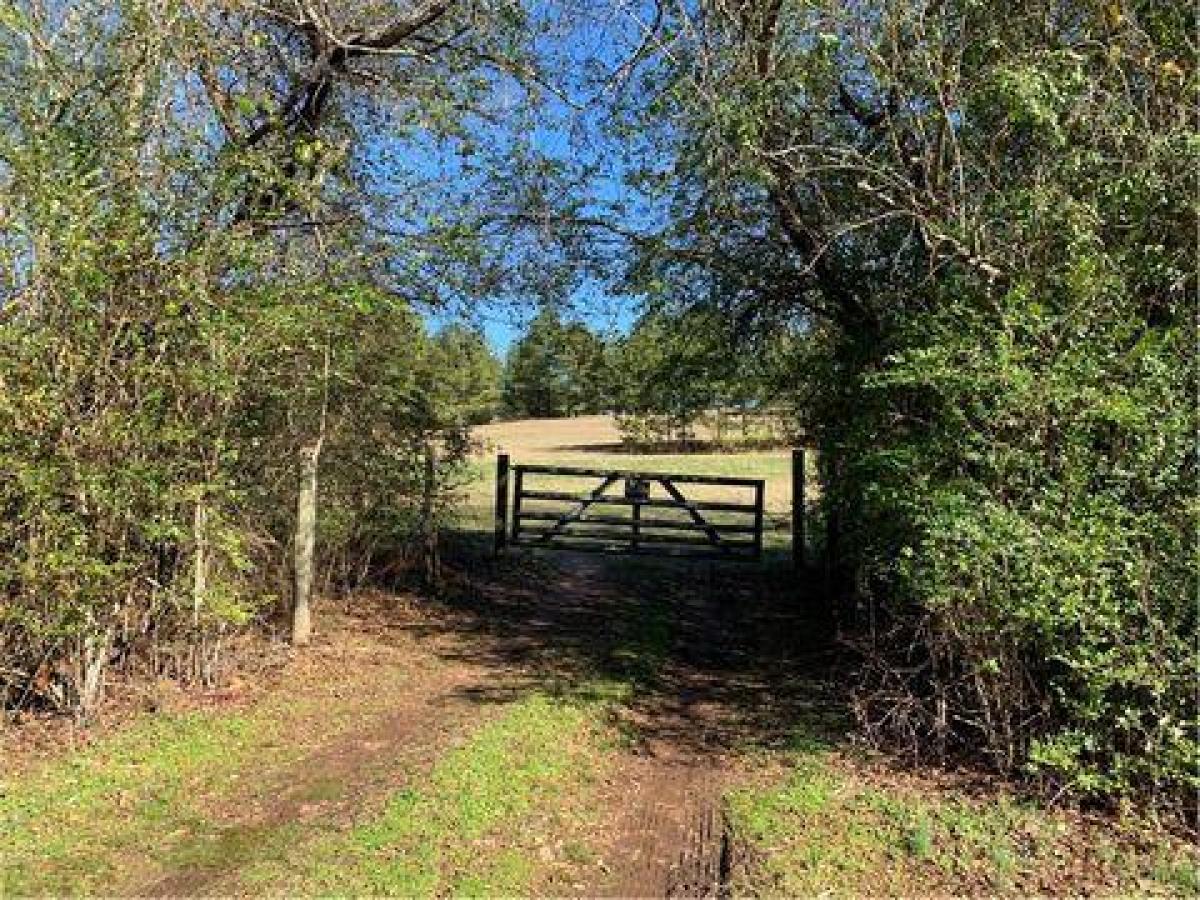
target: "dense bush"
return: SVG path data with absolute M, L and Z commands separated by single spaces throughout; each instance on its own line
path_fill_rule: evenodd
M 465 453 L 467 419 L 424 387 L 448 365 L 415 317 L 362 287 L 297 282 L 252 292 L 195 288 L 203 274 L 188 289 L 143 271 L 132 285 L 111 286 L 111 273 L 123 268 L 111 245 L 125 238 L 94 238 L 93 264 L 80 270 L 80 252 L 71 271 L 41 271 L 56 300 L 41 313 L 11 306 L 0 326 L 0 472 L 0 687 L 8 704 L 38 703 L 85 712 L 96 702 L 108 666 L 128 661 L 149 665 L 166 675 L 207 680 L 215 674 L 223 634 L 288 603 L 299 450 L 318 432 L 323 436 L 318 572 L 344 586 L 418 543 L 428 525 L 427 493 L 441 505 Z M 430 447 L 439 451 L 431 474 L 426 465 Z
M 1137 787 L 1180 791 L 1191 783 L 1197 758 L 1194 700 L 1195 669 L 1194 450 L 1194 340 L 1185 326 L 1150 332 L 1115 298 L 1064 324 L 1019 293 L 1007 296 L 994 316 L 972 316 L 963 300 L 909 323 L 880 367 L 847 386 L 841 403 L 823 408 L 834 424 L 819 429 L 825 451 L 843 462 L 830 483 L 846 524 L 847 551 L 857 563 L 863 602 L 877 613 L 878 631 L 871 633 L 861 709 L 866 725 L 920 747 L 981 747 L 1005 770 L 1028 766 L 1051 783 L 1089 794 L 1114 795 Z
M 1078 796 L 1116 798 L 1146 791 L 1165 801 L 1183 801 L 1200 787 L 1196 697 L 1196 483 L 1195 182 L 1200 146 L 1190 108 L 1197 84 L 1190 18 L 1179 4 L 1164 2 L 883 3 L 731 4 L 717 1 L 704 19 L 669 18 L 682 51 L 652 76 L 673 125 L 659 133 L 678 164 L 643 177 L 671 185 L 673 223 L 641 261 L 678 298 L 709 296 L 766 329 L 778 313 L 808 316 L 812 330 L 793 381 L 801 423 L 819 446 L 826 509 L 842 525 L 838 552 L 860 613 L 855 640 L 865 659 L 858 701 L 864 724 L 875 736 L 900 738 L 917 753 L 967 750 Z
M 456 217 L 470 213 L 436 191 L 440 181 L 420 166 L 377 168 L 386 155 L 371 129 L 386 122 L 388 146 L 435 146 L 500 89 L 469 74 L 483 63 L 448 46 L 419 58 L 374 55 L 415 34 L 438 43 L 465 23 L 458 11 L 426 19 L 409 10 L 345 3 L 316 20 L 302 4 L 90 2 L 62 6 L 0 2 L 0 709 L 36 705 L 85 714 L 95 706 L 111 666 L 134 665 L 186 679 L 213 679 L 227 634 L 284 606 L 294 608 L 293 638 L 303 642 L 312 583 L 350 584 L 378 565 L 434 555 L 432 536 L 463 462 L 468 425 L 490 415 L 497 401 L 495 366 L 477 335 L 457 327 L 429 337 L 409 298 L 438 299 L 429 285 L 466 293 L 481 254 Z M 480 40 L 501 42 L 486 65 L 520 49 L 521 19 L 508 10 Z M 387 198 L 403 201 L 408 231 L 380 247 L 368 219 L 392 214 Z M 385 91 L 390 78 L 405 84 L 404 104 Z M 341 35 L 335 61 L 328 28 Z

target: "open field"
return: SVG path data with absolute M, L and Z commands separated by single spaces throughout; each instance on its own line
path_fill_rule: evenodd
M 507 452 L 514 462 L 638 469 L 761 478 L 767 481 L 766 508 L 783 515 L 791 508 L 791 453 L 786 450 L 735 452 L 630 453 L 625 450 L 611 415 L 598 415 L 560 419 L 539 419 L 499 422 L 479 427 L 475 433 L 482 443 L 484 459 L 493 458 L 497 452 Z
M 780 545 L 789 539 L 792 498 L 791 452 L 787 450 L 728 452 L 629 453 L 624 447 L 611 416 L 601 415 L 559 419 L 537 419 L 499 422 L 479 427 L 475 434 L 481 446 L 473 468 L 477 479 L 468 489 L 469 518 L 481 524 L 489 521 L 494 497 L 494 458 L 498 452 L 508 452 L 513 463 L 541 464 L 759 478 L 766 480 L 767 546 Z M 689 495 L 699 500 L 746 501 L 746 492 L 722 487 L 689 486 Z M 595 481 L 557 479 L 553 489 L 572 490 L 595 486 Z M 810 503 L 812 495 L 812 454 L 809 459 Z

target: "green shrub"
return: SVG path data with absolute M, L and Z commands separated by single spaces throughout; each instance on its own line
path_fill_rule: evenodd
M 914 753 L 974 752 L 1006 772 L 1027 772 L 1055 792 L 1112 800 L 1137 794 L 1194 805 L 1200 761 L 1196 740 L 1197 525 L 1196 190 L 1200 148 L 1192 107 L 1197 83 L 1192 20 L 1180 4 L 1150 0 L 1109 4 L 1033 0 L 1001 5 L 962 0 L 868 4 L 819 0 L 803 4 L 744 4 L 720 9 L 683 32 L 661 74 L 662 142 L 676 154 L 672 171 L 642 177 L 670 200 L 670 222 L 638 262 L 683 303 L 719 306 L 759 338 L 799 319 L 810 326 L 792 373 L 798 429 L 816 441 L 827 521 L 840 524 L 835 571 L 861 614 L 854 635 L 865 661 L 857 706 L 872 735 L 902 739 Z

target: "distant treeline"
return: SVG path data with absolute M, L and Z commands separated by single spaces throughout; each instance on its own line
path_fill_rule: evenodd
M 646 312 L 625 335 L 600 335 L 581 322 L 564 322 L 556 311 L 547 307 L 533 320 L 509 352 L 503 371 L 501 414 L 508 417 L 560 417 L 608 412 L 615 414 L 625 440 L 638 444 L 693 441 L 702 430 L 708 440 L 720 442 L 782 440 L 788 437 L 787 425 L 795 419 L 786 412 L 795 388 L 790 380 L 801 336 L 782 328 L 769 338 L 740 336 L 732 320 L 715 311 L 695 309 L 674 314 L 661 311 Z

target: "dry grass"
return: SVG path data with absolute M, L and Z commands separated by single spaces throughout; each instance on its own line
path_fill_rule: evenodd
M 529 462 L 550 462 L 546 457 L 560 458 L 565 454 L 579 453 L 581 447 L 599 447 L 610 448 L 600 452 L 622 453 L 622 443 L 614 418 L 608 414 L 556 419 L 527 419 L 490 423 L 479 427 L 475 434 L 494 452 L 507 452 L 515 458 Z
M 613 417 L 605 415 L 559 419 L 530 419 L 492 423 L 479 427 L 475 433 L 481 444 L 478 462 L 482 479 L 471 490 L 471 505 L 487 506 L 494 490 L 494 467 L 490 464 L 498 452 L 507 452 L 515 463 L 585 466 L 599 468 L 642 470 L 766 479 L 766 507 L 776 519 L 785 520 L 790 513 L 792 501 L 790 451 L 782 450 L 719 453 L 708 452 L 629 453 L 623 445 Z M 706 499 L 745 500 L 745 492 L 731 489 L 727 492 L 695 491 Z

